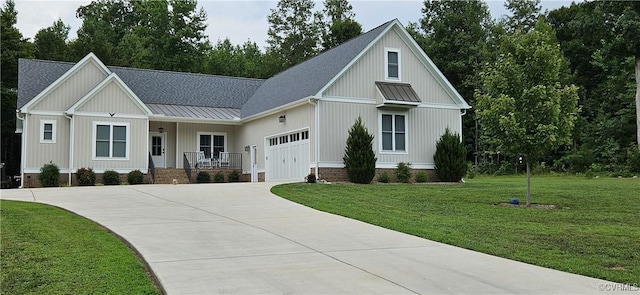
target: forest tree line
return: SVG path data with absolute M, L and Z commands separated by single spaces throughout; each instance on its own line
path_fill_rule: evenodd
M 505 7 L 510 13 L 497 19 L 491 17 L 487 4 L 482 1 L 442 1 L 426 0 L 423 5 L 421 18 L 406 25 L 409 32 L 462 96 L 472 107 L 463 118 L 463 140 L 468 150 L 468 158 L 479 172 L 506 174 L 521 170 L 518 151 L 501 148 L 477 115 L 476 99 L 486 92 L 488 72 L 494 71 L 506 52 L 520 52 L 526 55 L 525 47 L 536 47 L 540 41 L 559 48 L 553 64 L 545 66 L 528 65 L 524 70 L 532 77 L 556 77 L 553 83 L 575 89 L 578 108 L 573 117 L 569 141 L 542 153 L 533 164 L 540 169 L 554 169 L 558 171 L 634 173 L 640 170 L 639 134 L 637 101 L 640 96 L 640 2 L 631 1 L 611 2 L 583 2 L 543 12 L 539 0 L 506 0 Z M 16 27 L 18 15 L 13 0 L 7 0 L 2 8 L 1 23 L 2 161 L 7 163 L 8 173 L 15 175 L 19 173 L 20 136 L 14 133 L 17 86 L 17 58 L 29 58 L 76 62 L 91 51 L 107 65 L 264 79 L 363 33 L 348 0 L 323 0 L 321 9 L 311 0 L 280 0 L 268 16 L 267 47 L 262 49 L 254 42 L 249 40 L 242 44 L 234 44 L 228 39 L 212 41 L 206 36 L 207 14 L 194 0 L 135 1 L 113 0 L 97 0 L 76 9 L 76 16 L 83 21 L 74 39 L 69 39 L 70 27 L 61 20 L 38 31 L 32 41 L 24 37 Z M 501 87 L 516 87 L 505 82 Z M 529 40 L 528 46 L 519 40 Z

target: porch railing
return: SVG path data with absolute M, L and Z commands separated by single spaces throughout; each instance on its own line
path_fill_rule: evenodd
M 206 155 L 202 152 L 184 152 L 183 156 L 185 164 L 184 163 L 185 168 L 188 165 L 197 169 L 242 169 L 242 153 L 221 152 L 216 156 Z
M 149 151 L 148 168 L 149 172 L 151 176 L 152 183 L 155 183 L 155 166 L 150 152 Z
M 183 167 L 187 176 L 189 183 L 192 183 L 191 174 L 191 167 L 188 159 L 186 153 L 183 156 Z

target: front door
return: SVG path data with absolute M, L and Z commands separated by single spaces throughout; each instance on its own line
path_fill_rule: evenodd
M 150 152 L 155 168 L 166 168 L 166 163 L 165 148 L 166 142 L 165 138 L 166 138 L 165 133 L 150 133 L 150 140 L 149 144 Z

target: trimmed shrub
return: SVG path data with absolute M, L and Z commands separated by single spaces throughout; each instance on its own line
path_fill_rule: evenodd
M 435 171 L 439 180 L 444 181 L 456 182 L 460 181 L 467 171 L 468 165 L 466 161 L 466 150 L 457 133 L 453 133 L 447 128 L 445 132 L 441 137 L 436 144 L 436 151 L 434 155 Z
M 351 182 L 365 184 L 370 183 L 375 176 L 375 164 L 377 159 L 371 145 L 375 136 L 369 134 L 367 129 L 362 123 L 361 117 L 358 117 L 349 131 L 349 135 L 347 139 L 343 162 L 347 171 L 348 178 Z
M 400 182 L 404 183 L 408 183 L 411 177 L 411 168 L 410 170 L 411 163 L 399 162 L 395 171 L 397 181 Z
M 239 182 L 240 180 L 240 175 L 238 171 L 236 170 L 235 170 L 230 173 L 229 173 L 228 177 L 228 181 L 231 182 Z
M 384 172 L 378 177 L 377 181 L 381 183 L 389 183 L 391 179 L 390 175 L 386 172 Z
M 428 181 L 428 174 L 424 171 L 420 171 L 416 173 L 415 177 L 415 181 L 418 183 L 424 183 Z
M 200 183 L 208 183 L 211 181 L 211 177 L 209 173 L 203 171 L 199 171 L 197 175 L 197 182 Z
M 60 171 L 57 165 L 51 162 L 42 166 L 40 170 L 40 174 L 38 176 L 40 183 L 43 187 L 54 187 L 59 185 L 59 181 Z
M 316 175 L 313 173 L 311 173 L 305 177 L 305 182 L 310 183 L 316 183 Z
M 95 185 L 96 176 L 94 172 L 91 168 L 79 168 L 76 172 L 76 178 L 78 182 L 78 185 L 83 186 L 91 186 Z
M 220 172 L 217 172 L 214 176 L 214 182 L 217 183 L 224 183 L 224 178 L 225 180 L 224 174 Z
M 139 170 L 133 170 L 127 174 L 127 182 L 132 185 L 138 184 L 142 184 L 144 180 L 144 174 Z
M 106 185 L 119 185 L 120 183 L 120 176 L 118 172 L 111 170 L 106 170 L 103 174 L 103 184 Z

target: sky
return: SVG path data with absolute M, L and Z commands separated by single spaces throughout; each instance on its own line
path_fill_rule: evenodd
M 248 40 L 255 42 L 262 48 L 266 47 L 267 31 L 268 27 L 267 16 L 276 6 L 277 0 L 242 0 L 238 1 L 204 0 L 198 0 L 199 7 L 204 8 L 208 16 L 208 25 L 205 33 L 213 44 L 228 37 L 233 44 L 241 44 Z M 75 17 L 76 9 L 91 2 L 90 0 L 15 0 L 15 6 L 18 13 L 17 27 L 24 36 L 32 40 L 38 30 L 51 26 L 59 17 L 67 25 L 71 26 L 69 39 L 75 39 L 77 30 L 81 25 L 81 20 Z M 356 20 L 363 26 L 363 30 L 367 31 L 395 18 L 399 19 L 402 24 L 406 25 L 410 22 L 417 22 L 420 18 L 423 1 L 415 0 L 351 0 Z M 498 18 L 508 12 L 503 6 L 503 0 L 488 0 L 487 3 L 493 18 Z M 541 0 L 542 11 L 570 5 L 572 1 L 562 0 Z M 316 9 L 322 9 L 321 1 L 316 1 Z

